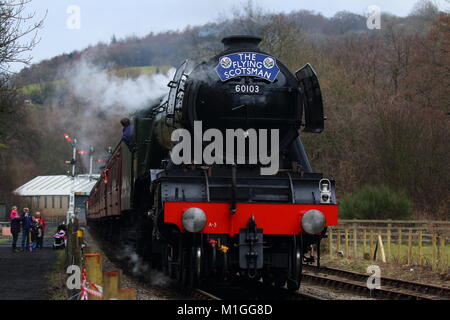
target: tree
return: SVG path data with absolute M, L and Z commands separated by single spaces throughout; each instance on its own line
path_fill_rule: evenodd
M 31 155 L 37 144 L 33 144 L 33 135 L 30 129 L 26 127 L 26 107 L 21 96 L 12 83 L 9 72 L 11 63 L 21 63 L 28 64 L 31 59 L 29 53 L 38 42 L 37 31 L 43 24 L 43 19 L 34 23 L 35 14 L 25 14 L 25 9 L 32 0 L 0 0 L 0 177 L 0 194 L 4 195 L 9 193 L 23 179 L 23 175 L 27 168 L 31 169 L 33 165 Z M 24 159 L 23 164 L 27 164 L 22 166 L 18 159 Z
M 0 2 L 0 70 L 4 72 L 9 71 L 9 64 L 16 62 L 28 64 L 31 59 L 31 55 L 23 56 L 24 53 L 29 53 L 39 41 L 37 34 L 38 29 L 42 27 L 44 19 L 42 19 L 37 22 L 32 22 L 35 18 L 35 14 L 25 14 L 26 6 L 33 0 L 4 0 Z M 30 40 L 23 41 L 27 36 L 31 36 Z
M 421 17 L 425 19 L 433 20 L 439 12 L 438 6 L 437 5 L 435 1 L 425 0 L 420 0 L 415 3 L 415 4 L 410 14 L 410 16 L 416 16 Z

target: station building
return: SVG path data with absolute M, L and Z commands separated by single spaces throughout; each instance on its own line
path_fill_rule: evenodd
M 22 212 L 23 207 L 28 207 L 32 213 L 39 211 L 43 214 L 44 218 L 48 221 L 60 222 L 66 218 L 67 213 L 72 205 L 80 213 L 84 216 L 84 202 L 88 196 L 91 190 L 97 181 L 100 175 L 89 175 L 77 175 L 74 177 L 65 175 L 39 176 L 26 183 L 15 190 L 13 193 L 19 197 L 19 212 Z

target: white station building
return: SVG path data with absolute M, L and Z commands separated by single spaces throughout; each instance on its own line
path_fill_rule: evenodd
M 40 211 L 48 221 L 59 221 L 66 218 L 67 212 L 73 210 L 79 214 L 81 219 L 84 214 L 84 202 L 100 176 L 101 175 L 77 175 L 74 177 L 65 175 L 43 176 L 38 176 L 15 190 L 14 193 L 18 196 L 22 197 L 20 213 L 23 207 L 29 207 L 32 212 Z

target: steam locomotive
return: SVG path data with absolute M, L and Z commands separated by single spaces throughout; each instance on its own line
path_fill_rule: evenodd
M 108 242 L 119 245 L 132 245 L 139 254 L 168 275 L 188 287 L 200 286 L 206 282 L 240 278 L 260 280 L 278 286 L 286 286 L 291 290 L 297 290 L 300 286 L 303 262 L 320 262 L 320 240 L 326 236 L 327 226 L 337 225 L 338 217 L 334 181 L 323 178 L 322 174 L 313 172 L 299 135 L 301 127 L 305 132 L 320 133 L 324 128 L 323 104 L 318 78 L 309 63 L 294 74 L 277 59 L 259 49 L 260 38 L 249 36 L 232 36 L 223 39 L 224 51 L 210 60 L 197 63 L 186 61 L 177 69 L 166 96 L 157 104 L 139 112 L 133 119 L 134 135 L 132 148 L 122 140 L 117 146 L 87 202 L 87 220 Z M 180 129 L 195 136 L 212 129 L 219 134 L 235 129 L 233 139 L 247 142 L 244 149 L 249 153 L 240 159 L 233 148 L 212 153 L 219 161 L 208 163 L 203 159 L 193 159 L 191 163 L 176 163 L 171 156 L 176 145 L 173 134 Z M 267 163 L 247 161 L 252 151 L 257 150 L 248 133 L 261 129 L 278 131 L 277 146 L 270 144 L 267 151 L 275 155 L 279 167 L 273 175 L 262 174 L 262 169 L 267 168 Z M 192 148 L 193 152 L 207 148 L 204 140 Z M 190 152 L 183 150 L 183 157 L 194 158 Z M 201 123 L 201 132 L 195 132 L 197 123 Z

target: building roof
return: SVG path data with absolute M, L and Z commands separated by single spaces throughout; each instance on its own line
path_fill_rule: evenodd
M 90 178 L 89 175 L 78 175 L 74 177 L 63 175 L 56 175 L 54 176 L 38 176 L 15 190 L 14 193 L 20 196 L 39 196 L 56 195 L 68 196 L 72 193 L 83 194 L 88 195 L 100 176 L 101 175 L 92 175 Z

